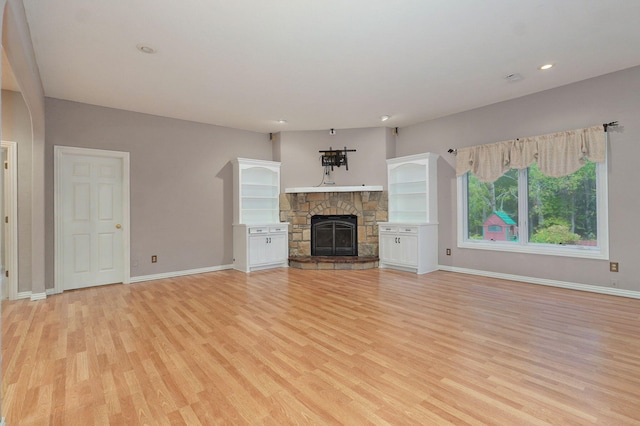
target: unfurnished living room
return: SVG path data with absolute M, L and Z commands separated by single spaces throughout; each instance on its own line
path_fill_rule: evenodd
M 640 2 L 635 0 L 397 0 L 151 1 L 3 0 L 1 82 L 2 204 L 4 223 L 0 237 L 2 354 L 1 425 L 449 425 L 640 425 L 640 227 L 636 225 L 640 202 L 635 163 L 640 154 Z

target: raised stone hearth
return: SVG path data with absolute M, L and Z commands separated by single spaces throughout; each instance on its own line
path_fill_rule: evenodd
M 384 222 L 388 220 L 388 200 L 386 191 L 355 191 L 351 192 L 326 192 L 290 193 L 280 194 L 280 217 L 281 221 L 290 223 L 289 232 L 289 256 L 293 258 L 311 256 L 311 216 L 316 215 L 357 215 L 357 222 L 358 256 L 365 258 L 378 256 L 378 222 Z
M 379 261 L 378 257 L 343 256 L 299 256 L 289 258 L 289 266 L 294 268 L 310 270 L 361 270 L 377 268 Z

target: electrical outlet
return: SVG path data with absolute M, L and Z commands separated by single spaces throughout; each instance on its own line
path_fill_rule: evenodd
M 151 262 L 153 263 L 157 263 L 157 255 L 152 255 L 151 258 Z
M 610 272 L 619 272 L 619 263 L 617 262 L 610 262 Z
M 449 248 L 446 249 L 446 254 L 447 256 L 451 256 L 451 249 Z

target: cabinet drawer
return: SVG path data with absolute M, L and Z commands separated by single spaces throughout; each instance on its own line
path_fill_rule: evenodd
M 285 232 L 289 229 L 285 226 L 277 226 L 275 227 L 270 227 L 269 231 L 272 232 Z
M 398 227 L 396 226 L 390 226 L 384 225 L 386 226 L 379 226 L 379 231 L 381 232 L 390 233 L 394 233 L 398 232 Z
M 267 227 L 252 227 L 248 229 L 249 234 L 260 234 L 265 233 L 265 234 L 269 232 L 269 228 Z
M 418 229 L 417 227 L 405 226 L 400 226 L 398 230 L 399 233 L 408 234 L 416 234 L 418 233 Z

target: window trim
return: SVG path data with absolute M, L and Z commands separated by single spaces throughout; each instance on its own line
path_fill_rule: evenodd
M 537 243 L 529 243 L 528 238 L 528 216 L 527 169 L 519 170 L 518 187 L 518 228 L 520 237 L 518 242 L 475 240 L 468 239 L 467 200 L 467 174 L 457 177 L 457 247 L 462 248 L 546 255 L 605 260 L 609 260 L 608 203 L 608 168 L 607 161 L 600 163 L 596 163 L 596 182 L 597 224 L 598 246 L 594 247 L 582 246 L 561 246 Z

